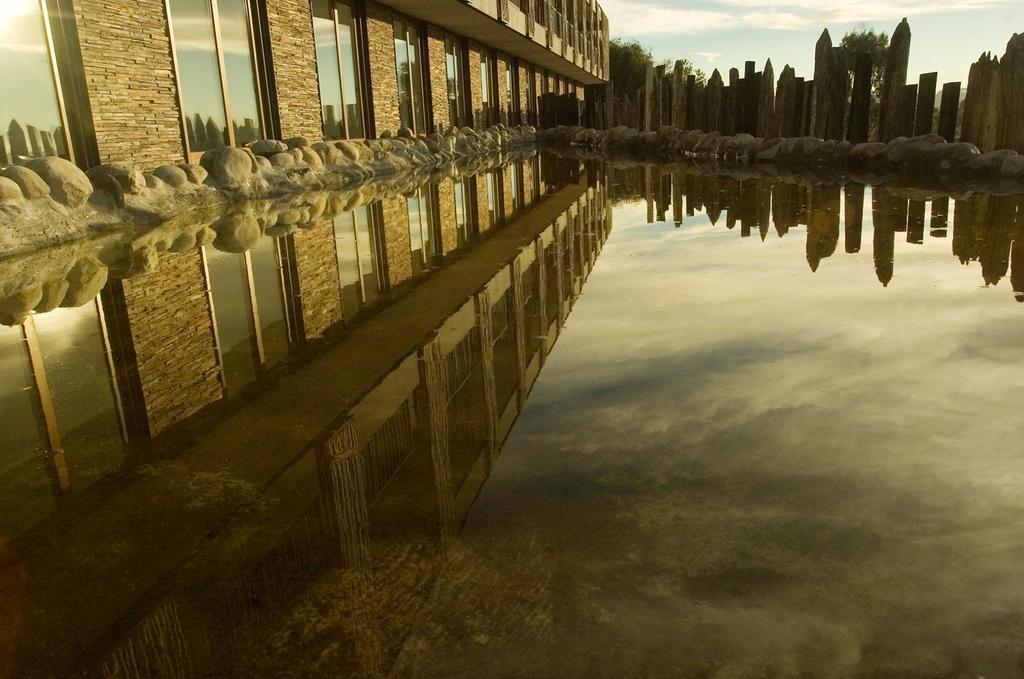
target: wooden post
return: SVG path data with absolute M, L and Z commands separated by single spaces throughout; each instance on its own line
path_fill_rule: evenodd
M 904 85 L 901 89 L 901 95 L 897 107 L 894 112 L 895 123 L 892 129 L 895 134 L 894 138 L 902 136 L 908 137 L 913 135 L 916 101 L 917 103 L 917 84 L 913 85 Z
M 931 134 L 934 130 L 935 107 L 937 84 L 937 72 L 921 74 L 918 87 L 914 131 L 914 135 Z
M 925 207 L 925 202 L 918 200 L 910 200 L 908 207 L 908 216 L 907 243 L 919 244 L 923 244 Z
M 705 119 L 706 106 L 705 101 L 705 87 L 703 83 L 695 81 L 694 88 L 691 95 L 694 99 L 694 103 L 693 110 L 695 115 L 694 128 L 709 131 L 707 127 L 707 122 Z
M 656 130 L 660 128 L 663 123 L 663 89 L 665 66 L 661 64 L 654 69 L 652 88 L 652 102 L 651 125 L 650 129 Z
M 1024 33 L 1013 35 L 1008 44 L 1001 63 L 999 92 L 1000 96 L 1000 111 L 998 139 L 997 144 L 999 148 L 1012 149 L 1024 154 Z
M 949 198 L 947 197 L 933 199 L 931 206 L 930 236 L 934 238 L 946 238 L 948 222 Z
M 705 102 L 705 125 L 709 131 L 721 131 L 722 98 L 723 82 L 719 71 L 715 69 L 708 83 L 704 94 Z
M 721 131 L 723 135 L 731 135 L 735 134 L 735 110 L 736 102 L 735 95 L 736 91 L 734 87 L 730 85 L 723 88 L 722 103 L 721 126 Z
M 682 60 L 677 60 L 674 65 L 672 77 L 673 108 L 672 125 L 679 129 L 686 129 L 686 107 L 685 84 L 686 80 L 683 70 L 683 64 Z
M 810 136 L 813 125 L 813 109 L 815 98 L 815 94 L 816 84 L 814 80 L 805 82 L 804 92 L 804 96 L 802 104 L 802 116 L 800 136 Z
M 793 114 L 790 126 L 786 131 L 784 136 L 797 137 L 802 135 L 804 116 L 804 102 L 806 95 L 806 83 L 804 77 L 795 77 L 793 85 Z
M 731 109 L 728 114 L 731 122 L 731 130 L 730 134 L 735 134 L 739 132 L 742 125 L 742 87 L 738 68 L 730 68 L 729 73 L 729 83 L 731 102 Z
M 783 69 L 777 83 L 775 99 L 775 128 L 770 136 L 777 136 L 781 137 L 790 136 L 790 129 L 794 117 L 795 71 L 787 64 Z
M 696 109 L 696 76 L 691 74 L 686 76 L 686 124 L 686 128 L 691 130 L 698 129 L 696 124 L 697 120 Z
M 952 82 L 943 84 L 937 131 L 947 142 L 955 142 L 961 91 L 961 82 Z
M 773 67 L 770 59 L 768 59 L 760 79 L 760 86 L 758 96 L 758 122 L 756 135 L 765 138 L 776 136 L 778 131 L 776 120 L 775 81 Z
M 871 54 L 863 51 L 857 53 L 854 68 L 854 79 L 851 99 L 849 121 L 846 139 L 855 144 L 868 142 L 870 115 L 873 65 Z
M 829 98 L 826 135 L 825 139 L 843 140 L 845 135 L 845 127 L 848 104 L 849 88 L 848 67 L 845 52 L 833 49 L 829 89 Z
M 911 39 L 911 31 L 905 17 L 893 33 L 888 50 L 885 70 L 882 83 L 879 126 L 879 141 L 888 142 L 898 136 L 897 130 L 899 123 L 895 110 L 900 107 L 906 82 Z
M 756 98 L 758 89 L 755 81 L 756 77 L 756 65 L 754 61 L 746 61 L 744 69 L 744 75 L 741 88 L 742 94 L 742 121 L 740 131 L 752 134 L 756 134 L 756 122 L 757 116 L 756 107 Z
M 824 29 L 815 46 L 814 79 L 816 85 L 814 103 L 812 111 L 813 120 L 811 127 L 811 135 L 820 138 L 828 138 L 829 116 L 831 101 L 831 85 L 833 77 L 833 46 L 828 30 Z
M 646 74 L 643 92 L 643 130 L 648 131 L 652 129 L 653 117 L 652 118 L 653 110 L 654 72 L 653 66 L 648 66 Z
M 999 97 L 1000 64 L 998 58 L 994 58 L 986 52 L 970 69 L 967 91 L 964 103 L 964 113 L 961 134 L 961 141 L 973 143 L 983 152 L 995 150 L 997 143 L 1000 112 Z

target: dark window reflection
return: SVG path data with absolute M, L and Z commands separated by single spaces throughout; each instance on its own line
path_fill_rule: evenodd
M 253 325 L 253 309 L 244 255 L 222 252 L 207 248 L 208 271 L 222 361 L 225 389 L 228 394 L 236 393 L 241 388 L 255 380 L 258 359 L 255 354 L 255 329 Z
M 246 0 L 218 0 L 217 4 L 220 21 L 221 46 L 228 88 L 228 99 L 236 145 L 243 145 L 264 137 L 259 112 L 259 99 L 257 91 L 254 57 L 252 47 L 250 26 Z
M 0 99 L 0 167 L 12 164 L 20 164 L 32 158 L 51 156 L 69 157 L 57 96 L 45 26 L 38 2 L 31 0 L 0 0 L 3 9 L 0 13 L 0 91 L 3 95 Z
M 376 265 L 376 255 L 371 230 L 371 224 L 368 206 L 364 206 L 337 216 L 333 220 L 341 289 L 343 314 L 346 319 L 351 319 L 366 305 L 378 300 L 381 284 Z

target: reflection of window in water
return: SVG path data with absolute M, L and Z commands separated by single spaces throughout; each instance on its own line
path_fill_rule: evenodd
M 429 266 L 436 250 L 433 234 L 432 223 L 432 200 L 429 188 L 421 188 L 407 199 L 413 270 L 414 273 L 419 273 Z
M 522 203 L 520 181 L 520 168 L 515 165 L 509 165 L 506 169 L 510 174 L 511 207 L 513 212 L 517 212 L 522 207 Z
M 486 182 L 487 202 L 489 215 L 489 226 L 497 225 L 498 213 L 497 201 L 498 197 L 497 183 L 494 170 L 486 173 Z
M 454 190 L 455 216 L 459 248 L 463 247 L 468 241 L 470 235 L 469 224 L 469 208 L 467 191 L 464 180 L 461 179 L 454 182 Z
M 185 123 L 190 153 L 196 153 L 227 144 L 242 145 L 264 137 L 257 84 L 248 0 L 218 0 L 216 16 L 210 0 L 169 0 L 170 19 L 175 55 L 185 112 Z M 227 93 L 223 89 L 222 82 L 227 84 Z
M 352 6 L 347 2 L 337 2 L 330 0 L 314 0 L 312 5 L 319 87 L 321 97 L 324 135 L 329 139 L 356 139 L 365 137 L 361 96 L 361 82 L 358 69 L 356 24 Z
M 369 206 L 362 206 L 351 211 L 337 215 L 333 221 L 341 289 L 343 314 L 346 319 L 351 319 L 366 305 L 372 303 L 378 299 L 381 289 L 381 284 L 377 269 L 377 255 L 372 232 Z
M 289 339 L 281 260 L 276 239 L 263 238 L 248 252 L 241 254 L 227 253 L 207 248 L 206 255 L 226 393 L 232 394 L 255 380 L 260 370 L 270 366 L 288 355 Z
M 47 29 L 38 0 L 0 0 L 4 7 L 3 18 L 0 22 L 0 91 L 3 95 L 0 99 L 0 167 L 12 164 L 21 164 L 32 158 L 55 156 L 70 158 L 65 129 L 56 88 Z
M 0 410 L 3 414 L 3 425 L 0 429 L 0 501 L 5 509 L 0 522 L 0 535 L 9 535 L 26 528 L 54 508 L 50 495 L 78 491 L 120 466 L 123 456 L 121 419 L 108 356 L 109 350 L 97 301 L 75 308 L 62 308 L 31 316 L 20 326 L 0 328 Z M 17 496 L 16 507 L 5 500 Z
M 394 39 L 401 125 L 417 132 L 425 131 L 426 127 L 423 86 L 420 33 L 416 26 L 397 20 L 394 23 Z

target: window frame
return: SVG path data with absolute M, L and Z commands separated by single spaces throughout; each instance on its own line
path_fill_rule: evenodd
M 268 136 L 268 118 L 265 108 L 263 73 L 260 62 L 262 52 L 257 37 L 255 27 L 259 18 L 253 5 L 253 0 L 242 0 L 247 22 L 247 35 L 249 43 L 254 86 L 260 127 L 264 137 Z M 218 65 L 227 140 L 227 146 L 238 147 L 232 123 L 229 88 L 225 62 L 218 0 L 203 0 L 209 3 L 214 33 L 214 45 Z M 171 0 L 164 0 L 165 15 L 171 50 L 172 64 L 177 92 L 183 143 L 186 159 L 190 162 L 197 162 L 205 151 L 193 151 L 188 138 L 186 121 L 189 115 L 185 108 L 178 60 L 176 39 L 171 8 Z

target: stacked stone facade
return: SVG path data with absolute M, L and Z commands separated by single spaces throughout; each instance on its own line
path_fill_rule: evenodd
M 297 229 L 293 235 L 303 322 L 307 339 L 322 336 L 327 329 L 342 320 L 341 285 L 333 223 L 325 220 L 306 229 Z
M 429 69 L 432 111 L 432 121 L 435 129 L 442 132 L 451 124 L 448 97 L 448 88 L 445 47 L 446 32 L 431 24 L 427 31 L 427 54 Z
M 314 141 L 323 139 L 320 100 L 312 20 L 309 0 L 266 0 L 269 30 L 281 130 L 283 138 L 302 136 Z
M 482 48 L 478 44 L 470 42 L 468 52 L 469 88 L 474 122 L 478 125 L 482 123 L 484 116 L 482 96 L 481 64 L 482 60 Z
M 144 399 L 150 435 L 155 436 L 223 396 L 211 306 L 201 249 L 183 253 L 161 253 L 159 269 L 142 277 L 125 279 L 123 283 L 125 309 L 132 343 L 137 359 L 139 380 Z
M 458 236 L 456 214 L 454 180 L 446 179 L 437 186 L 438 213 L 440 221 L 441 251 L 445 254 L 458 249 Z
M 366 2 L 366 25 L 369 56 L 369 82 L 373 93 L 372 114 L 377 134 L 386 130 L 395 131 L 401 127 L 392 10 L 374 2 Z
M 77 0 L 74 5 L 85 80 L 101 162 L 130 162 L 144 167 L 184 161 L 182 120 L 164 0 Z

